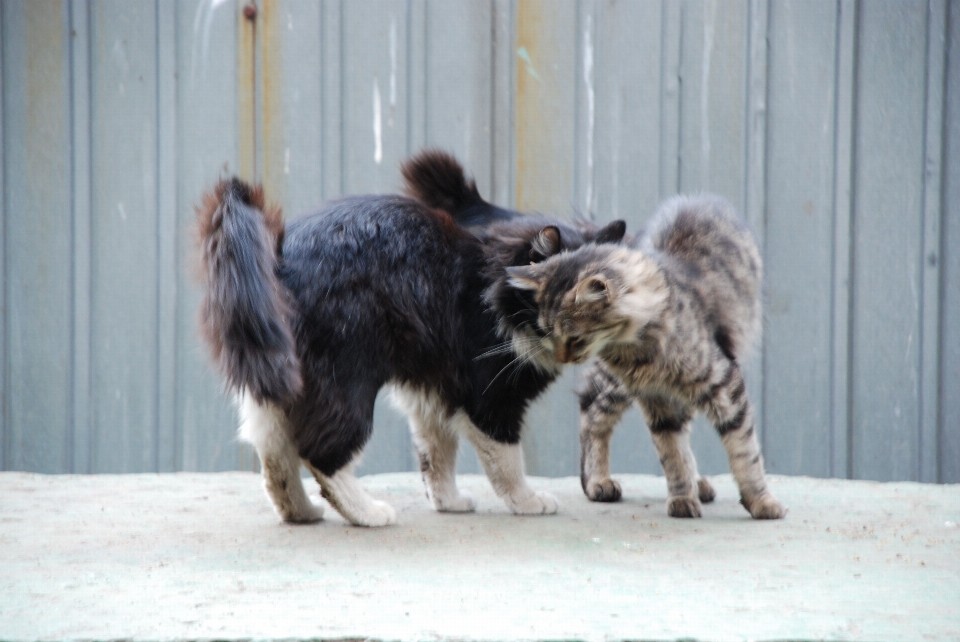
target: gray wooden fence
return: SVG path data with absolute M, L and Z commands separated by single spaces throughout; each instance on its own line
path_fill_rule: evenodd
M 679 191 L 716 190 L 741 208 L 762 241 L 768 274 L 765 336 L 761 352 L 749 365 L 750 392 L 760 407 L 763 447 L 770 472 L 892 480 L 960 482 L 960 1 L 672 1 L 426 0 L 257 1 L 252 21 L 235 0 L 4 0 L 0 5 L 2 191 L 0 340 L 2 344 L 0 458 L 3 469 L 60 472 L 210 471 L 256 467 L 252 453 L 235 441 L 235 415 L 210 368 L 194 327 L 199 293 L 192 276 L 191 207 L 217 177 L 232 173 L 263 180 L 269 197 L 290 215 L 339 194 L 396 191 L 399 161 L 428 144 L 458 153 L 488 199 L 525 210 L 624 219 L 637 229 L 663 198 Z M 568 476 L 578 472 L 576 373 L 571 371 L 530 411 L 525 444 L 530 473 Z M 413 469 L 411 447 L 403 419 L 381 402 L 363 472 Z M 615 436 L 614 469 L 621 472 L 658 472 L 658 463 L 638 413 L 631 411 Z M 700 426 L 693 439 L 705 473 L 728 469 L 716 435 Z M 460 470 L 477 471 L 475 456 L 465 449 Z

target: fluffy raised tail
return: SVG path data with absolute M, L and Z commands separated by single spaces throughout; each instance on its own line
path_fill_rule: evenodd
M 248 393 L 258 402 L 269 400 L 280 402 L 297 395 L 303 386 L 291 322 L 294 314 L 288 293 L 277 277 L 276 270 L 284 229 L 280 209 L 265 208 L 263 190 L 233 178 L 219 183 L 211 193 L 206 194 L 197 210 L 199 237 L 206 290 L 201 305 L 201 327 L 214 359 L 229 387 L 235 391 Z
M 496 222 L 513 219 L 519 215 L 515 212 L 496 207 L 485 201 L 479 194 L 475 181 L 468 179 L 463 167 L 454 156 L 442 150 L 428 149 L 405 161 L 400 168 L 405 181 L 405 190 L 407 194 L 430 208 L 442 210 L 450 214 L 461 228 L 484 227 Z
M 456 213 L 483 202 L 473 180 L 468 180 L 463 168 L 454 156 L 441 150 L 432 149 L 424 151 L 403 163 L 401 167 L 401 172 L 405 180 L 407 194 L 434 209 L 440 209 L 452 214 Z

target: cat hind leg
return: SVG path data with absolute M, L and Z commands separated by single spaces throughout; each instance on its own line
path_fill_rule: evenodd
M 321 494 L 339 514 L 353 526 L 376 527 L 392 525 L 397 522 L 396 510 L 386 502 L 374 499 L 363 489 L 354 475 L 353 470 L 356 464 L 356 460 L 332 475 L 325 475 L 313 466 L 307 466 L 321 487 Z
M 420 462 L 420 468 L 428 498 L 435 510 L 442 512 L 473 512 L 477 503 L 472 496 L 458 489 L 455 476 L 456 460 L 459 438 L 449 422 L 449 412 L 435 393 L 426 393 L 397 386 L 392 389 L 392 399 L 395 405 L 408 416 L 411 433 Z
M 248 394 L 240 394 L 237 399 L 241 420 L 238 437 L 254 446 L 260 460 L 265 491 L 279 517 L 286 523 L 312 523 L 322 520 L 324 507 L 312 503 L 306 493 L 300 477 L 300 458 L 295 445 L 291 438 L 287 419 L 282 410 L 271 402 L 258 403 Z
M 741 502 L 754 519 L 780 519 L 786 515 L 787 510 L 767 488 L 762 456 L 756 434 L 753 410 L 746 394 L 745 384 L 737 365 L 732 365 L 728 383 L 719 390 L 707 407 L 708 416 L 714 424 L 726 449 L 732 474 L 738 485 L 741 495 Z
M 470 440 L 496 493 L 506 504 L 513 513 L 526 515 L 547 514 L 556 514 L 559 503 L 551 493 L 533 490 L 528 484 L 525 476 L 522 449 L 519 443 L 515 444 L 504 443 L 495 440 L 478 429 L 461 410 L 453 417 L 452 424 Z

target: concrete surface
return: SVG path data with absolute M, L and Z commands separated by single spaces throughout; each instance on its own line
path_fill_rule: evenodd
M 960 624 L 960 487 L 903 483 L 887 484 L 772 476 L 771 488 L 791 509 L 785 521 L 753 522 L 739 504 L 729 475 L 713 478 L 719 497 L 699 521 L 667 518 L 663 478 L 620 475 L 626 501 L 612 505 L 591 504 L 582 496 L 577 479 L 532 479 L 534 487 L 552 490 L 562 502 L 560 515 L 522 518 L 508 514 L 483 477 L 464 476 L 460 484 L 478 499 L 478 514 L 442 515 L 429 509 L 417 474 L 390 474 L 364 478 L 365 487 L 398 508 L 400 525 L 377 530 L 349 527 L 329 508 L 326 522 L 303 527 L 279 524 L 254 473 L 105 476 L 51 476 L 0 472 L 0 640 L 373 639 L 391 640 L 646 639 L 745 640 L 959 640 Z

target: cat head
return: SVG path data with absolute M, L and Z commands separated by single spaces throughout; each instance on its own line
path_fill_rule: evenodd
M 582 363 L 612 343 L 637 341 L 641 328 L 658 319 L 666 306 L 668 291 L 662 272 L 654 261 L 639 251 L 620 246 L 588 244 L 575 251 L 557 254 L 538 264 L 507 268 L 509 286 L 527 292 L 536 307 L 535 333 L 537 338 L 536 350 L 549 354 L 558 363 Z
M 499 333 L 503 338 L 513 339 L 515 352 L 531 356 L 534 362 L 554 370 L 557 365 L 552 353 L 539 347 L 543 334 L 538 323 L 539 310 L 535 294 L 529 287 L 515 283 L 508 272 L 514 268 L 525 268 L 539 265 L 553 257 L 565 255 L 582 247 L 613 247 L 625 237 L 626 224 L 619 220 L 602 227 L 583 224 L 576 226 L 536 217 L 523 217 L 523 219 L 489 227 L 480 237 L 488 254 L 487 278 L 491 284 L 485 292 L 486 302 L 499 318 Z

